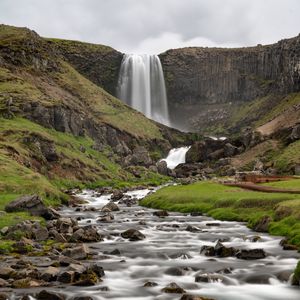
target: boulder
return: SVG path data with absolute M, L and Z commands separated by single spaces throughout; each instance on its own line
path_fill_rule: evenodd
M 194 226 L 190 225 L 188 225 L 185 230 L 190 232 L 194 232 L 192 233 L 196 232 L 200 232 L 202 230 Z
M 146 238 L 144 234 L 143 234 L 139 231 L 135 229 L 130 229 L 126 230 L 127 231 L 121 233 L 121 236 L 126 239 L 129 239 L 131 241 L 135 241 L 142 240 Z
M 1 292 L 0 293 L 0 300 L 8 300 L 9 299 L 9 295 L 5 293 Z
M 77 241 L 84 242 L 98 242 L 103 240 L 101 235 L 98 232 L 96 227 L 92 225 L 87 225 L 89 226 L 82 227 L 75 231 L 71 238 L 72 241 L 79 242 Z
M 118 206 L 118 205 L 113 202 L 110 202 L 108 203 L 104 206 L 103 206 L 101 210 L 104 212 L 118 211 L 120 210 Z
M 162 160 L 161 160 L 156 164 L 158 173 L 163 175 L 168 176 L 168 170 L 169 172 L 166 161 Z
M 262 249 L 252 249 L 246 250 L 248 249 L 242 249 L 237 252 L 236 257 L 240 259 L 249 260 L 262 259 L 266 257 L 266 254 L 264 250 Z
M 36 299 L 39 300 L 65 300 L 65 296 L 62 295 L 51 291 L 44 290 L 40 291 L 36 296 Z
M 86 259 L 89 253 L 89 249 L 83 243 L 82 245 L 71 248 L 68 248 L 63 251 L 63 255 L 70 257 L 73 259 L 78 260 Z
M 102 216 L 97 219 L 97 222 L 112 222 L 114 220 L 114 216 L 112 214 L 108 213 Z
M 142 146 L 137 146 L 133 151 L 133 153 L 130 160 L 130 164 L 133 165 L 149 166 L 152 165 L 152 161 L 150 157 L 149 153 L 146 148 Z
M 111 197 L 112 202 L 113 201 L 117 201 L 121 199 L 124 195 L 125 194 L 121 191 L 118 190 L 114 191 Z M 112 209 L 111 211 L 113 211 Z
M 45 281 L 47 282 L 52 281 L 56 281 L 57 277 L 57 276 L 60 271 L 59 269 L 55 267 L 49 266 L 49 267 L 45 269 L 47 270 L 42 271 L 40 278 Z
M 162 289 L 163 292 L 168 293 L 174 293 L 181 294 L 185 293 L 185 290 L 178 285 L 174 282 L 172 282 Z
M 31 215 L 35 216 L 39 216 L 43 217 L 48 220 L 52 219 L 56 218 L 55 217 L 49 209 L 43 203 L 41 198 L 37 195 L 26 195 L 28 196 L 23 196 L 12 201 L 10 203 L 6 205 L 5 210 L 7 212 L 17 212 L 26 211 L 30 213 Z
M 149 281 L 147 282 L 142 286 L 147 287 L 153 287 L 158 286 L 158 283 Z
M 195 282 L 211 283 L 215 282 L 222 281 L 223 277 L 221 275 L 215 274 L 208 274 L 204 273 L 206 274 L 199 274 L 195 276 Z
M 61 273 L 57 276 L 57 281 L 67 284 L 72 283 L 74 280 L 75 276 L 75 272 L 73 271 L 65 271 Z
M 9 284 L 7 281 L 1 278 L 0 279 L 0 288 L 3 288 L 8 286 Z
M 219 257 L 227 257 L 234 256 L 236 254 L 237 250 L 232 247 L 225 247 L 219 240 L 215 246 L 214 251 L 215 249 L 215 255 Z
M 185 275 L 186 272 L 187 271 L 182 268 L 178 267 L 172 267 L 168 268 L 165 272 L 165 274 L 173 276 L 181 276 Z
M 163 210 L 161 211 L 157 211 L 153 212 L 153 215 L 159 217 L 164 217 L 169 216 L 169 213 L 167 211 Z
M 224 146 L 224 156 L 227 157 L 231 157 L 235 155 L 239 152 L 238 148 L 229 143 L 226 143 Z
M 5 279 L 10 279 L 15 274 L 15 270 L 10 267 L 1 267 L 0 270 L 0 278 L 4 279 L 7 280 Z
M 258 222 L 255 226 L 254 229 L 255 231 L 260 232 L 267 232 L 268 230 L 269 225 L 272 220 L 273 219 L 269 216 L 263 216 Z
M 185 294 L 179 299 L 182 300 L 213 300 L 215 299 L 207 298 L 206 298 L 199 296 L 189 294 Z

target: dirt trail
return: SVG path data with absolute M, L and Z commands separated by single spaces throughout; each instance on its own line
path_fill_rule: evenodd
M 256 191 L 271 193 L 283 193 L 300 194 L 300 189 L 285 189 L 267 186 L 264 186 L 252 183 L 253 182 L 247 182 L 241 183 L 243 182 L 238 182 L 236 183 L 224 183 L 224 185 L 236 187 L 239 187 L 245 189 Z

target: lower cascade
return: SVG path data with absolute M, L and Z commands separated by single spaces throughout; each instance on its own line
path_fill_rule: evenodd
M 146 115 L 149 118 L 166 125 L 169 125 L 169 118 L 167 100 L 164 77 L 160 60 L 157 55 L 149 55 L 145 54 L 141 55 L 133 54 L 124 55 L 120 70 L 118 83 L 117 94 L 118 98 L 130 106 Z
M 161 160 L 162 161 L 166 161 L 167 165 L 167 166 L 169 169 L 173 169 L 178 165 L 182 163 L 185 163 L 186 159 L 185 161 L 187 151 L 189 150 L 191 146 L 184 146 L 186 147 L 175 148 L 170 150 L 167 157 L 166 158 Z

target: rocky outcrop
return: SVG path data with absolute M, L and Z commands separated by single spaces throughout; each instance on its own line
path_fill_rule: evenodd
M 256 98 L 261 97 L 273 92 L 283 94 L 300 91 L 300 36 L 294 38 L 282 40 L 275 44 L 266 46 L 258 45 L 254 47 L 232 49 L 192 47 L 188 48 L 169 50 L 159 56 L 161 60 L 165 75 L 170 113 L 173 122 L 177 127 L 201 131 L 209 126 L 216 128 L 216 122 L 223 123 L 231 118 L 234 111 L 240 105 L 245 105 Z M 251 117 L 257 120 L 257 115 Z M 270 109 L 270 105 L 264 109 Z
M 55 45 L 59 52 L 68 62 L 74 66 L 74 68 L 91 81 L 104 89 L 111 94 L 115 96 L 119 70 L 123 56 L 123 54 L 112 48 L 107 46 L 86 43 L 75 41 L 53 39 L 49 39 L 48 42 Z

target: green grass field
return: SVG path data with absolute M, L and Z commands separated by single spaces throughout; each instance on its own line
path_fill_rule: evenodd
M 292 243 L 300 246 L 300 195 L 275 193 L 268 193 L 249 191 L 238 188 L 225 186 L 217 183 L 207 182 L 200 182 L 190 185 L 171 186 L 164 188 L 142 200 L 141 205 L 154 208 L 183 212 L 198 212 L 205 213 L 217 219 L 233 221 L 246 221 L 250 227 L 254 227 L 261 218 L 267 215 L 272 217 L 273 221 L 269 227 L 269 233 L 276 235 L 282 235 L 287 236 Z

